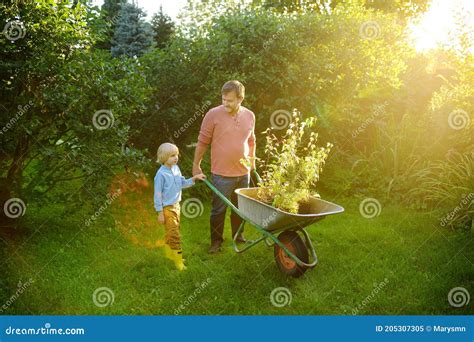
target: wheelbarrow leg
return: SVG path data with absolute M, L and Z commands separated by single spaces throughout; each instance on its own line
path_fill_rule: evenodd
M 243 252 L 259 243 L 261 241 L 267 238 L 264 234 L 261 238 L 260 238 L 254 241 L 250 241 L 250 239 L 247 244 L 241 249 L 239 249 L 237 245 L 236 240 L 244 226 L 245 222 L 244 220 L 239 227 L 239 228 L 233 238 L 233 247 L 236 252 L 239 253 Z
M 309 235 L 305 229 L 304 228 L 300 230 L 304 233 L 303 234 L 305 239 L 305 243 L 312 256 L 313 262 L 306 267 L 310 268 L 314 268 L 318 262 L 317 254 L 309 236 Z
M 237 215 L 239 214 L 231 210 L 233 212 L 231 213 L 236 215 L 242 220 L 240 225 L 239 226 L 239 227 L 235 233 L 232 231 L 233 235 L 232 236 L 233 241 L 235 237 L 240 236 L 243 232 L 243 231 L 245 224 L 245 220 L 244 220 L 239 216 Z M 232 221 L 231 224 L 232 226 Z M 233 226 L 232 229 L 233 230 Z
M 243 250 L 238 251 L 240 250 L 237 248 L 237 244 L 236 241 L 237 237 L 239 237 L 243 229 L 245 224 L 245 220 L 242 220 L 242 221 L 239 227 L 236 232 L 232 237 L 233 241 L 233 246 L 235 251 L 239 253 L 243 251 Z

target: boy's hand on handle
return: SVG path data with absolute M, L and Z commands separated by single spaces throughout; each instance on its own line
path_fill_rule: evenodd
M 165 218 L 163 212 L 161 212 L 163 211 L 159 212 L 158 217 L 158 221 L 160 224 L 164 224 L 165 222 Z
M 196 181 L 196 179 L 202 180 L 206 179 L 206 177 L 203 173 L 199 173 L 201 174 L 198 174 L 192 177 L 193 181 Z

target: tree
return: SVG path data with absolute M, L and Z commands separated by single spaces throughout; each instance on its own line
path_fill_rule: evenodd
M 134 59 L 113 59 L 109 53 L 101 50 L 93 52 L 90 48 L 95 42 L 96 35 L 86 23 L 96 20 L 97 16 L 85 5 L 78 3 L 75 7 L 66 1 L 58 3 L 26 1 L 14 6 L 0 5 L 0 21 L 10 23 L 0 41 L 0 56 L 2 60 L 0 68 L 0 128 L 0 167 L 2 171 L 0 183 L 8 187 L 8 191 L 2 192 L 2 205 L 8 197 L 20 197 L 25 201 L 53 199 L 57 201 L 63 201 L 72 197 L 90 200 L 89 192 L 97 196 L 98 201 L 104 195 L 111 175 L 124 168 L 124 164 L 140 159 L 139 152 L 122 149 L 128 138 L 128 119 L 139 111 L 147 93 L 147 87 L 143 79 L 141 67 Z
M 154 33 L 154 37 L 156 44 L 157 42 L 157 47 L 161 49 L 165 47 L 170 37 L 174 31 L 175 25 L 171 18 L 163 12 L 162 6 L 160 6 L 160 10 L 153 15 L 152 21 L 152 25 Z
M 104 0 L 104 2 L 101 8 L 105 13 L 106 18 L 110 21 L 113 22 L 117 19 L 122 5 L 123 3 L 127 3 L 127 0 Z
M 153 46 L 153 31 L 151 25 L 144 20 L 146 13 L 135 4 L 123 3 L 120 10 L 114 34 L 111 51 L 114 57 L 125 55 L 130 57 L 143 55 L 149 48 Z
M 110 50 L 112 46 L 112 41 L 114 34 L 120 10 L 122 4 L 127 2 L 127 0 L 105 0 L 101 8 L 101 16 L 104 22 L 105 30 L 104 40 L 99 42 L 96 46 L 101 49 Z
M 253 0 L 252 3 L 256 7 L 261 5 L 265 8 L 272 9 L 279 12 L 290 12 L 313 11 L 324 13 L 329 13 L 339 5 L 347 5 L 348 1 L 342 0 L 319 0 L 315 1 L 293 0 Z M 411 17 L 426 10 L 431 0 L 394 0 L 390 1 L 384 0 L 352 0 L 351 3 L 362 5 L 368 9 L 373 9 L 388 13 L 398 13 L 401 18 Z

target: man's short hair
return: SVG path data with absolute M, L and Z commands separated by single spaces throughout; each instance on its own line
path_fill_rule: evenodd
M 245 92 L 245 88 L 243 84 L 237 80 L 232 80 L 225 83 L 222 88 L 221 91 L 222 94 L 226 94 L 231 92 L 233 91 L 240 98 L 244 98 Z

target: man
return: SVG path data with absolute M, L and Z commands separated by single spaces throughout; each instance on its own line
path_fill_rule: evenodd
M 213 185 L 237 206 L 237 196 L 234 191 L 236 189 L 249 187 L 250 174 L 248 168 L 240 163 L 240 159 L 250 157 L 251 165 L 250 170 L 255 169 L 255 116 L 253 112 L 241 105 L 245 94 L 245 87 L 238 81 L 234 80 L 225 83 L 221 89 L 222 99 L 222 105 L 211 109 L 206 114 L 202 123 L 195 152 L 193 167 L 193 176 L 202 173 L 200 165 L 208 146 L 211 145 L 211 177 Z M 208 253 L 215 253 L 219 251 L 223 240 L 223 232 L 226 210 L 226 205 L 217 195 L 213 194 L 210 222 L 211 234 L 211 246 Z M 241 223 L 242 219 L 232 211 L 231 217 L 232 235 L 234 237 Z M 246 243 L 245 238 L 241 235 L 236 238 L 237 243 Z

